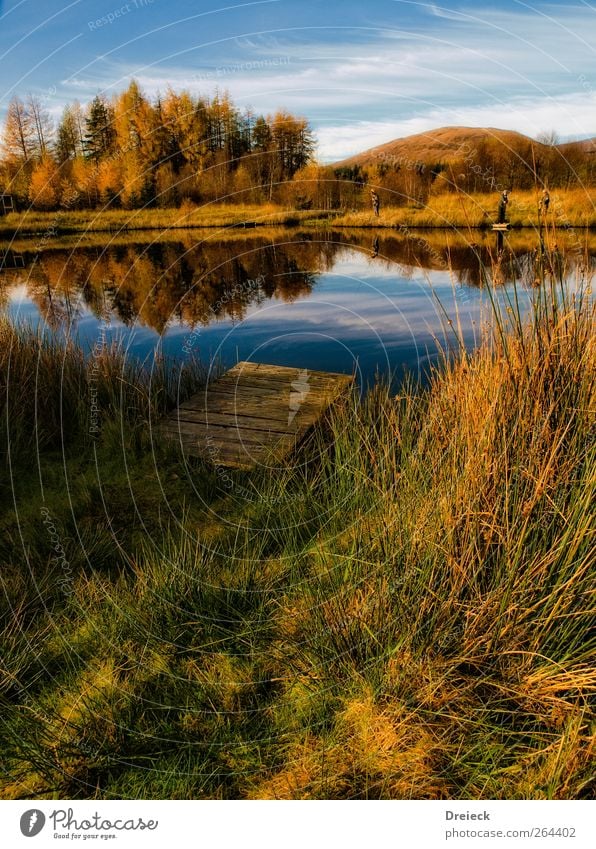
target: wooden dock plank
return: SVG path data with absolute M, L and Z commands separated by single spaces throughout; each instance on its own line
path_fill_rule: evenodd
M 259 418 L 254 416 L 234 415 L 201 411 L 188 410 L 186 411 L 178 411 L 178 415 L 174 414 L 170 422 L 173 426 L 179 422 L 225 428 L 234 432 L 239 428 L 243 430 L 253 430 L 267 433 L 271 432 L 288 433 L 288 416 L 284 419 Z
M 233 427 L 215 426 L 203 423 L 178 422 L 172 425 L 165 424 L 165 430 L 176 435 L 178 434 L 193 439 L 215 442 L 219 444 L 253 444 L 266 446 L 292 435 L 284 432 L 264 431 L 245 429 L 238 429 Z
M 185 453 L 209 459 L 217 465 L 248 469 L 261 464 L 275 463 L 294 450 L 310 429 L 336 399 L 353 384 L 353 376 L 273 365 L 240 362 L 219 379 L 180 405 L 160 426 L 165 437 L 178 442 Z
M 243 416 L 259 418 L 267 420 L 276 420 L 287 421 L 292 400 L 290 394 L 271 396 L 243 396 L 239 394 L 232 396 L 222 396 L 216 392 L 199 399 L 190 406 L 180 406 L 174 416 L 183 418 L 185 414 L 210 412 L 215 414 Z M 329 396 L 316 396 L 312 398 L 308 396 L 302 404 L 302 415 L 316 414 Z

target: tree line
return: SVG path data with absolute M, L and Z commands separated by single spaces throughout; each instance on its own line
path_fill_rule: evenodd
M 175 206 L 185 201 L 202 203 L 220 200 L 258 203 L 278 200 L 278 189 L 313 159 L 314 137 L 308 122 L 283 110 L 267 116 L 236 108 L 226 92 L 209 98 L 171 90 L 152 100 L 145 95 L 134 79 L 125 91 L 109 99 L 98 94 L 86 107 L 77 102 L 67 105 L 56 127 L 40 99 L 33 96 L 11 99 L 4 126 L 0 164 L 0 191 L 14 196 L 19 204 L 41 209 L 118 207 Z

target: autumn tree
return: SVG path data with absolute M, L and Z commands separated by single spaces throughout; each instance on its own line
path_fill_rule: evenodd
M 294 174 L 292 182 L 288 184 L 287 200 L 298 208 L 308 209 L 312 208 L 328 210 L 336 208 L 340 205 L 340 183 L 336 176 L 332 167 L 319 165 L 315 163 L 309 163 Z
M 178 180 L 173 167 L 172 163 L 168 161 L 160 165 L 155 171 L 155 191 L 157 204 L 162 207 L 170 207 L 175 206 L 178 199 Z
M 9 102 L 3 136 L 3 147 L 4 155 L 9 159 L 26 162 L 33 156 L 34 152 L 35 133 L 30 114 L 24 102 L 19 97 L 15 97 Z
M 208 117 L 206 113 L 206 104 L 202 101 L 195 102 L 187 90 L 177 93 L 170 88 L 161 102 L 161 111 L 163 118 L 163 124 L 167 131 L 167 144 L 168 156 L 175 170 L 180 170 L 187 163 L 199 168 L 201 159 L 207 151 L 207 138 L 209 127 Z
M 45 157 L 49 152 L 53 142 L 54 130 L 53 124 L 49 114 L 40 99 L 31 94 L 27 96 L 26 110 L 29 116 L 33 141 L 34 154 L 41 158 Z
M 169 88 L 164 97 L 148 98 L 134 79 L 124 91 L 110 99 L 98 94 L 83 112 L 78 102 L 65 107 L 57 128 L 55 143 L 52 124 L 41 100 L 29 96 L 25 102 L 15 97 L 9 106 L 3 140 L 2 185 L 10 188 L 18 183 L 20 196 L 25 198 L 36 196 L 46 209 L 54 197 L 64 205 L 78 207 L 120 203 L 128 208 L 157 203 L 164 205 L 178 204 L 187 199 L 196 202 L 232 200 L 239 194 L 253 202 L 284 198 L 284 184 L 311 161 L 315 144 L 307 122 L 284 111 L 272 116 L 256 116 L 249 110 L 239 111 L 227 92 L 216 92 L 212 98 L 192 96 L 188 91 L 175 92 Z M 60 168 L 59 185 L 49 176 L 51 161 Z M 36 173 L 33 187 L 30 183 L 33 169 Z M 48 187 L 41 191 L 44 177 Z
M 67 105 L 64 109 L 57 131 L 56 148 L 56 156 L 59 163 L 63 163 L 84 155 L 84 119 L 81 107 L 76 100 L 72 105 Z
M 284 111 L 275 114 L 271 122 L 272 142 L 278 165 L 279 176 L 281 180 L 291 179 L 296 172 L 310 161 L 314 148 L 314 139 L 306 119 L 297 118 Z
M 273 184 L 274 162 L 275 158 L 272 148 L 272 135 L 271 128 L 264 116 L 259 115 L 250 127 L 251 156 L 247 158 L 247 168 L 250 174 L 253 186 L 266 190 L 267 196 L 271 196 Z
M 58 167 L 53 157 L 46 153 L 34 166 L 31 175 L 29 191 L 29 199 L 35 208 L 45 210 L 51 210 L 56 208 L 60 199 L 60 175 Z
M 95 187 L 98 195 L 99 203 L 104 207 L 109 206 L 118 205 L 121 199 L 120 194 L 123 182 L 122 167 L 121 161 L 114 157 L 104 159 L 96 168 Z
M 158 124 L 156 111 L 144 94 L 136 81 L 132 80 L 128 88 L 115 99 L 113 124 L 116 136 L 117 150 L 121 152 L 120 160 L 123 179 L 121 198 L 123 205 L 131 208 L 153 202 L 155 195 L 155 177 L 154 168 L 159 164 L 160 158 Z

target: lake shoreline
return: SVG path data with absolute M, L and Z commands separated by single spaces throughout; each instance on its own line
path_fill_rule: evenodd
M 447 231 L 452 230 L 490 232 L 497 218 L 497 203 L 494 194 L 462 195 L 453 194 L 431 197 L 426 206 L 416 205 L 382 208 L 379 217 L 368 210 L 361 211 L 300 209 L 289 209 L 271 204 L 226 206 L 214 205 L 186 208 L 126 210 L 34 211 L 9 214 L 0 220 L 0 238 L 5 240 L 23 237 L 50 239 L 56 236 L 93 232 L 99 233 L 140 232 L 150 230 L 256 229 L 266 227 L 303 227 L 315 229 L 323 227 L 358 229 Z M 540 218 L 535 195 L 531 192 L 518 192 L 509 203 L 507 217 L 511 230 L 538 229 L 545 227 L 554 230 L 596 230 L 596 195 L 586 192 L 568 191 L 553 196 L 548 216 Z
M 356 230 L 376 230 L 401 231 L 406 230 L 425 232 L 431 231 L 444 232 L 465 230 L 486 233 L 493 232 L 492 225 L 465 225 L 460 224 L 438 225 L 418 225 L 387 223 L 354 224 L 339 222 L 332 217 L 328 219 L 320 219 L 315 222 L 310 221 L 279 223 L 248 221 L 244 223 L 216 224 L 211 223 L 199 224 L 169 225 L 167 229 L 172 231 L 207 230 L 222 229 L 229 230 L 260 229 L 274 227 L 293 229 L 298 226 L 319 229 L 323 223 L 335 229 Z M 58 227 L 53 230 L 52 237 L 75 235 L 81 233 L 116 234 L 154 231 L 162 228 L 152 223 L 140 226 L 100 227 Z M 47 231 L 36 229 L 0 228 L 0 239 L 31 238 L 47 236 Z M 589 232 L 596 231 L 596 224 L 571 224 L 558 228 L 564 231 L 579 230 Z M 539 229 L 537 225 L 511 225 L 508 231 L 534 231 Z

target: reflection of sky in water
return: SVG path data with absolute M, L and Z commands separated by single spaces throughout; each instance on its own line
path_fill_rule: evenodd
M 162 337 L 162 350 L 168 356 L 185 357 L 183 347 L 190 342 L 195 353 L 204 361 L 216 359 L 227 367 L 243 359 L 316 369 L 351 373 L 355 368 L 366 381 L 377 373 L 400 372 L 404 367 L 416 372 L 437 357 L 437 342 L 446 347 L 455 345 L 455 337 L 447 322 L 449 317 L 455 322 L 458 314 L 466 346 L 472 346 L 488 313 L 489 302 L 486 292 L 452 283 L 449 273 L 442 271 L 421 272 L 418 268 L 412 278 L 405 277 L 398 265 L 389 268 L 382 262 L 376 263 L 354 249 L 338 255 L 332 271 L 319 274 L 312 292 L 290 303 L 277 297 L 249 306 L 243 320 L 235 322 L 228 318 L 198 327 L 191 338 L 189 326 L 170 325 Z M 128 327 L 114 318 L 107 331 L 107 338 L 121 338 L 132 356 L 144 358 L 151 355 L 159 338 L 156 331 L 138 324 Z M 76 333 L 83 347 L 91 349 L 99 337 L 100 321 L 81 303 L 82 314 L 76 323 Z M 40 312 L 21 285 L 10 293 L 9 313 L 15 317 L 35 321 Z

